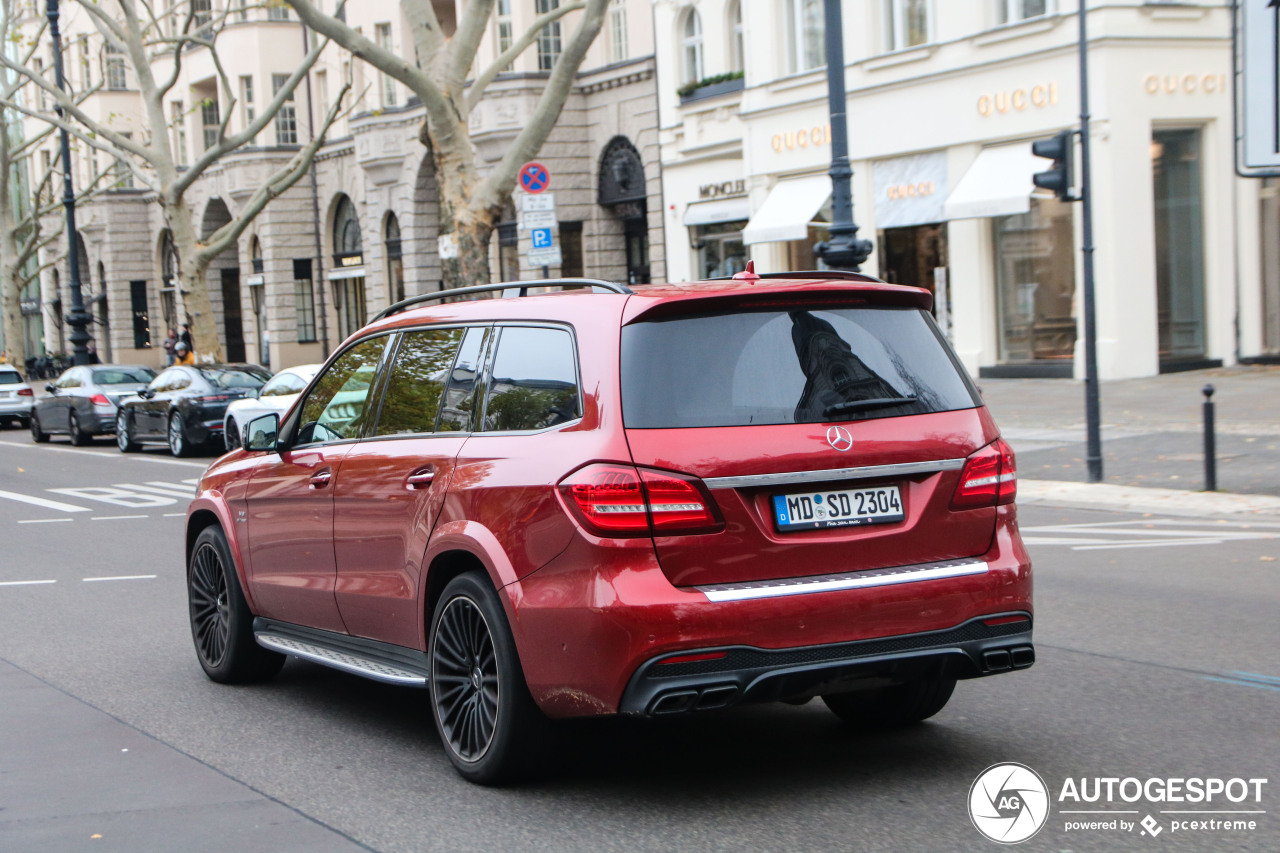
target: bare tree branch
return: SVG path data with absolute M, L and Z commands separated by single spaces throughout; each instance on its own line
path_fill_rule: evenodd
M 586 4 L 585 0 L 578 0 L 540 15 L 527 30 L 505 51 L 478 76 L 468 89 L 465 108 L 467 115 L 471 113 L 479 103 L 486 88 L 501 71 L 511 65 L 521 53 L 535 42 L 543 27 L 555 22 L 571 11 L 575 11 L 585 8 Z

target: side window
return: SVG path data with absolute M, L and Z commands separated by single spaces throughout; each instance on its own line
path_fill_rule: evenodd
M 577 419 L 581 414 L 572 336 L 566 330 L 545 328 L 505 327 L 501 331 L 493 366 L 485 407 L 484 424 L 486 431 L 536 430 Z
M 377 436 L 433 433 L 445 384 L 464 330 L 455 328 L 408 332 L 404 334 L 388 379 L 387 388 L 378 421 Z
M 192 384 L 192 379 L 191 375 L 184 371 L 175 371 L 175 375 L 172 377 L 172 381 L 166 390 L 179 390 L 187 388 Z
M 66 389 L 78 387 L 81 385 L 77 371 L 72 370 L 65 373 L 56 383 L 56 387 L 60 389 Z
M 465 432 L 472 430 L 472 414 L 476 381 L 488 329 L 482 328 L 472 328 L 467 330 L 464 340 L 450 375 L 437 430 L 441 432 Z
M 359 437 L 365 423 L 368 397 L 375 378 L 378 364 L 388 340 L 387 336 L 380 336 L 357 343 L 330 365 L 305 399 L 301 410 L 300 425 L 296 445 L 340 440 Z
M 166 370 L 159 375 L 149 384 L 148 389 L 158 393 L 171 390 L 175 387 L 175 382 L 179 374 L 178 370 Z
M 305 381 L 299 376 L 295 374 L 279 374 L 264 386 L 259 395 L 261 397 L 282 396 L 300 393 L 305 387 Z

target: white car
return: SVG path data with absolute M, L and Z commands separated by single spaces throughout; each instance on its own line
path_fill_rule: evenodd
M 7 364 L 0 364 L 0 426 L 6 426 L 14 421 L 24 426 L 29 422 L 34 400 L 34 392 L 15 367 Z
M 224 420 L 224 440 L 228 451 L 238 448 L 241 443 L 241 430 L 254 418 L 275 412 L 282 416 L 289 408 L 322 366 L 321 364 L 307 364 L 284 369 L 273 376 L 263 387 L 257 397 L 238 400 L 228 406 Z

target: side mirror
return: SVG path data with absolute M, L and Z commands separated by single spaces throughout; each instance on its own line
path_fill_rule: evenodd
M 155 395 L 157 393 L 149 388 L 144 388 L 137 392 L 139 396 L 144 399 L 151 400 Z
M 48 383 L 45 387 L 46 391 L 51 394 L 57 394 L 57 389 L 56 385 L 52 383 Z
M 280 419 L 279 414 L 273 413 L 252 419 L 244 428 L 242 439 L 242 446 L 249 451 L 276 451 L 278 447 L 278 438 Z

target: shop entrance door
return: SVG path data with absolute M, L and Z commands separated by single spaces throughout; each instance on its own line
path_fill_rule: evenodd
M 226 345 L 226 357 L 229 362 L 245 362 L 246 353 L 243 337 L 243 322 L 239 281 L 239 270 L 236 266 L 221 269 L 221 286 L 223 298 L 224 326 Z
M 1153 133 L 1152 162 L 1154 183 L 1158 340 L 1161 370 L 1177 369 L 1177 362 L 1187 362 L 1186 366 L 1199 366 L 1206 352 L 1205 332 L 1204 249 L 1200 134 L 1198 130 L 1158 130 Z
M 931 223 L 913 226 L 884 229 L 878 232 L 878 247 L 881 278 L 888 282 L 925 288 L 933 292 L 935 288 L 935 269 L 948 266 L 945 223 Z

